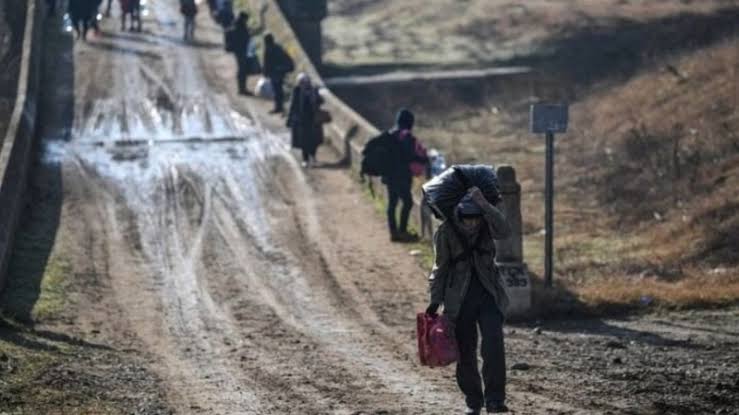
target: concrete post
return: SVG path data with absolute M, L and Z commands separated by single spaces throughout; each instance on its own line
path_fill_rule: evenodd
M 315 66 L 320 67 L 322 63 L 322 37 L 321 22 L 327 15 L 327 0 L 279 0 L 280 6 L 285 14 L 302 45 L 304 49 Z
M 524 314 L 531 308 L 531 286 L 526 265 L 523 261 L 523 249 L 521 203 L 521 188 L 516 179 L 515 169 L 511 166 L 503 165 L 498 168 L 497 172 L 502 198 L 501 206 L 511 227 L 512 235 L 506 240 L 496 241 L 497 261 L 506 290 L 511 300 L 508 312 L 509 316 L 519 316 Z
M 520 184 L 517 182 L 515 169 L 511 166 L 503 165 L 497 169 L 499 184 L 502 195 L 502 206 L 512 230 L 512 236 L 506 240 L 500 241 L 497 245 L 497 260 L 504 262 L 523 262 L 522 223 L 520 197 L 521 189 Z

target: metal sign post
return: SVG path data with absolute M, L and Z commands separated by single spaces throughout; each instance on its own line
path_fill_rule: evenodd
M 560 104 L 535 104 L 531 106 L 530 117 L 532 134 L 546 134 L 545 195 L 545 283 L 548 288 L 553 286 L 553 256 L 554 216 L 553 206 L 554 196 L 554 133 L 566 133 L 568 122 L 568 106 Z

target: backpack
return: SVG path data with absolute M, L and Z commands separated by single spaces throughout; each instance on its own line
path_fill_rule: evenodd
M 284 49 L 280 48 L 279 50 L 280 58 L 280 62 L 277 66 L 278 72 L 285 74 L 295 71 L 295 65 L 293 60 L 290 56 Z
M 393 136 L 386 131 L 381 134 L 371 139 L 366 143 L 362 153 L 362 158 L 360 174 L 363 176 L 376 176 L 381 177 L 387 175 L 391 167 L 388 162 L 391 149 L 389 141 Z
M 227 52 L 231 52 L 232 53 L 236 52 L 235 37 L 236 33 L 234 28 L 229 28 L 229 29 L 225 31 L 224 38 L 224 47 Z

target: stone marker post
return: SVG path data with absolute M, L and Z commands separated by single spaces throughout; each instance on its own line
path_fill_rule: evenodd
M 531 286 L 526 265 L 523 261 L 523 248 L 521 202 L 521 186 L 516 180 L 516 172 L 512 166 L 502 165 L 497 170 L 502 199 L 501 206 L 511 227 L 512 234 L 510 238 L 504 240 L 496 241 L 497 260 L 505 288 L 511 300 L 508 312 L 509 316 L 514 316 L 526 313 L 531 308 Z

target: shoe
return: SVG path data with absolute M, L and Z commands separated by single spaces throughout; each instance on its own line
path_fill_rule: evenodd
M 400 232 L 398 235 L 399 239 L 400 237 L 400 242 L 409 243 L 414 243 L 420 241 L 420 237 L 417 235 L 413 233 L 405 232 Z
M 479 409 L 469 408 L 469 407 L 465 410 L 464 414 L 469 415 L 480 415 L 481 410 Z
M 284 110 L 282 109 L 274 109 L 270 111 L 269 114 L 283 114 L 284 112 Z
M 505 413 L 509 412 L 509 410 L 503 401 L 496 401 L 491 403 L 486 406 L 486 412 L 489 413 Z

